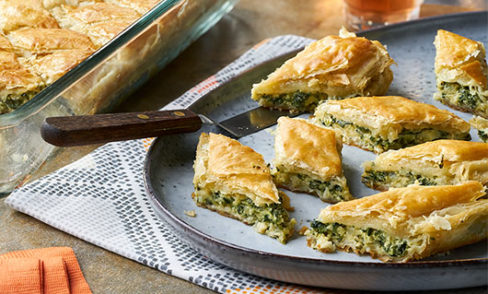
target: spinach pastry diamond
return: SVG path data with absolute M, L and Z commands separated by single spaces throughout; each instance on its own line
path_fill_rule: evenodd
M 379 153 L 392 149 L 398 149 L 439 139 L 451 139 L 470 140 L 470 125 L 459 117 L 448 111 L 439 109 L 431 105 L 418 102 L 400 96 L 383 96 L 379 97 L 360 97 L 334 101 L 326 101 L 317 107 L 314 116 L 314 121 L 318 124 L 331 128 L 343 137 L 343 143 L 354 145 L 367 150 Z
M 385 94 L 393 78 L 393 74 L 389 67 L 395 62 L 390 57 L 385 47 L 379 41 L 371 41 L 363 37 L 359 37 L 342 29 L 339 36 L 328 36 L 312 43 L 294 57 L 290 59 L 272 73 L 264 80 L 252 87 L 252 99 L 258 101 L 261 106 L 296 112 L 312 112 L 320 101 L 328 99 L 342 99 L 350 97 L 380 95 Z
M 211 134 L 202 133 L 198 145 L 194 168 L 195 172 L 193 182 L 195 190 L 192 197 L 198 206 L 204 207 L 229 217 L 234 218 L 246 224 L 251 225 L 260 233 L 265 234 L 284 243 L 292 236 L 296 220 L 290 218 L 287 211 L 289 207 L 289 200 L 284 193 L 280 193 L 273 182 L 269 169 L 262 156 L 249 147 L 243 145 L 237 141 L 222 135 L 210 133 Z
M 488 186 L 488 143 L 453 140 L 438 140 L 398 150 L 386 152 L 377 156 L 374 161 L 368 161 L 364 163 L 364 172 L 362 176 L 362 182 L 367 186 L 374 189 L 383 190 L 387 190 L 392 187 L 404 187 L 412 184 L 427 185 L 451 185 L 473 180 L 479 181 L 483 184 Z
M 273 176 L 277 185 L 293 191 L 305 192 L 318 196 L 321 200 L 334 203 L 352 199 L 344 176 L 342 171 L 341 154 L 342 145 L 340 141 L 336 140 L 336 136 L 335 132 L 313 124 L 303 119 L 295 118 L 281 117 L 278 121 L 278 125 L 275 140 L 275 154 Z
M 338 250 L 351 251 L 357 254 L 368 254 L 383 261 L 405 262 L 420 259 L 435 254 L 480 241 L 488 237 L 488 200 L 484 188 L 479 182 L 471 181 L 458 185 L 434 186 L 412 186 L 404 188 L 395 188 L 385 192 L 329 206 L 322 210 L 316 220 L 312 222 L 311 227 L 305 233 L 309 247 L 327 253 Z
M 439 30 L 434 42 L 436 48 L 435 69 L 438 91 L 434 96 L 435 99 L 449 106 L 459 110 L 473 113 L 488 119 L 488 67 L 486 61 L 485 48 L 482 43 L 467 38 L 445 30 Z

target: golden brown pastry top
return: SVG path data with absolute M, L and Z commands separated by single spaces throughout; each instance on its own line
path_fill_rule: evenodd
M 379 96 L 377 97 L 360 97 L 341 100 L 330 100 L 326 102 L 326 107 L 335 114 L 340 112 L 349 117 L 348 112 L 343 110 L 351 110 L 365 115 L 369 118 L 377 119 L 389 123 L 396 123 L 421 124 L 425 123 L 429 124 L 442 125 L 448 127 L 468 132 L 470 128 L 469 124 L 454 114 L 446 110 L 439 109 L 432 105 L 418 102 L 399 96 Z
M 278 125 L 276 133 L 275 148 L 276 155 L 275 164 L 280 164 L 291 165 L 299 169 L 305 170 L 316 174 L 322 178 L 328 178 L 342 175 L 341 157 L 337 145 L 336 135 L 334 131 L 326 129 L 298 118 L 294 119 L 287 117 L 281 117 L 278 121 Z
M 140 17 L 140 14 L 131 8 L 123 7 L 109 3 L 101 2 L 75 7 L 67 5 L 60 5 L 52 10 L 53 15 L 57 18 L 62 26 L 74 31 L 87 35 L 97 47 L 100 47 L 126 28 Z
M 477 142 L 458 140 L 438 140 L 429 142 L 398 150 L 389 151 L 378 156 L 385 160 L 392 160 L 394 161 L 406 158 L 410 158 L 430 160 L 442 158 L 443 161 L 449 161 L 453 162 L 468 161 L 486 160 L 486 164 L 488 165 L 488 143 Z
M 346 88 L 341 90 L 330 90 L 329 96 L 345 94 L 350 95 L 360 93 L 367 87 L 372 76 L 376 76 L 388 70 L 390 65 L 394 63 L 384 46 L 379 41 L 371 41 L 363 37 L 357 37 L 352 33 L 341 31 L 339 36 L 332 35 L 312 43 L 294 57 L 288 60 L 265 80 L 253 86 L 253 98 L 256 93 L 278 92 L 286 88 L 286 84 L 295 81 L 305 82 L 310 91 L 317 89 L 329 89 L 333 87 Z M 386 83 L 386 87 L 381 87 L 385 92 L 391 82 L 392 75 L 390 74 L 388 79 L 382 80 L 381 83 Z M 372 93 L 379 95 L 383 93 Z
M 85 25 L 102 22 L 120 21 L 128 19 L 134 21 L 140 17 L 139 13 L 132 9 L 115 5 L 115 4 L 101 2 L 97 3 L 75 7 L 67 5 L 62 5 L 53 9 L 53 13 L 60 21 L 65 26 L 71 28 L 83 24 Z
M 1 35 L 0 36 L 0 97 L 5 97 L 11 94 L 16 94 L 16 95 L 42 88 L 44 84 L 43 84 L 42 80 L 27 69 L 21 65 L 17 57 L 13 51 L 13 48 L 7 38 Z
M 330 206 L 322 210 L 318 219 L 323 223 L 334 222 L 361 227 L 367 226 L 407 237 L 415 231 L 424 231 L 434 227 L 451 228 L 451 221 L 459 221 L 456 217 L 453 219 L 449 217 L 459 215 L 464 205 L 469 205 L 486 195 L 485 189 L 479 182 L 471 181 L 459 185 L 437 186 L 411 186 L 404 188 L 395 188 L 388 191 L 354 200 L 340 203 Z M 486 206 L 487 199 L 478 204 Z
M 12 32 L 8 36 L 16 51 L 27 51 L 33 53 L 42 54 L 51 53 L 57 50 L 76 49 L 81 49 L 94 51 L 95 47 L 88 37 L 77 32 L 65 29 L 39 29 L 25 28 L 27 29 L 22 29 Z
M 0 50 L 9 51 L 9 52 L 13 52 L 13 48 L 10 42 L 9 41 L 5 36 L 0 33 Z
M 73 50 L 58 50 L 53 53 L 42 56 L 38 56 L 35 58 L 26 59 L 25 61 L 32 69 L 36 73 L 47 83 L 50 84 L 62 76 L 71 69 L 76 66 L 93 53 L 93 51 L 72 49 Z
M 123 7 L 127 7 L 133 9 L 142 15 L 143 14 L 147 12 L 156 5 L 159 1 L 160 0 L 106 0 L 106 2 L 113 3 Z
M 434 42 L 436 49 L 435 69 L 438 78 L 447 82 L 458 82 L 465 86 L 479 86 L 487 90 L 487 82 L 488 70 L 485 59 L 485 49 L 482 43 L 467 38 L 445 30 L 439 30 Z
M 0 51 L 0 94 L 4 95 L 21 93 L 37 89 L 43 85 L 42 80 L 23 67 L 20 64 L 13 53 L 6 52 L 4 51 Z
M 204 149 L 208 150 L 208 156 L 205 174 L 200 178 L 205 178 L 205 182 L 219 187 L 219 191 L 225 189 L 227 193 L 235 193 L 245 195 L 253 200 L 256 205 L 261 205 L 272 202 L 276 204 L 280 202 L 277 188 L 274 184 L 268 167 L 261 154 L 257 153 L 252 148 L 243 145 L 236 140 L 230 138 L 219 134 L 207 134 L 203 133 L 200 137 L 200 141 L 207 145 Z
M 39 2 L 29 1 L 12 1 L 0 0 L 0 32 L 7 34 L 12 31 L 25 27 L 38 28 L 59 28 L 57 21 L 50 14 L 47 10 L 44 10 Z
M 350 82 L 347 73 L 349 70 L 352 74 L 361 68 L 366 63 L 376 59 L 377 55 L 388 56 L 386 49 L 377 41 L 371 41 L 363 37 L 350 36 L 346 37 L 336 36 L 328 36 L 320 40 L 314 42 L 309 45 L 295 57 L 289 60 L 277 71 L 269 78 L 285 80 L 290 79 L 296 79 L 309 78 L 320 75 L 335 73 L 335 75 L 331 75 L 333 81 L 346 84 Z M 390 64 L 394 62 L 390 60 Z
M 88 57 L 92 53 L 130 25 L 160 0 L 140 0 L 130 1 L 120 0 L 121 4 L 116 1 L 88 0 L 0 0 L 0 49 L 7 52 L 2 52 L 1 61 L 3 65 L 9 64 L 10 72 L 2 68 L 0 83 L 0 114 L 13 110 L 22 102 L 42 89 L 45 84 L 50 84 Z M 12 103 L 11 108 L 5 106 Z M 28 91 L 28 95 L 21 95 Z M 15 102 L 8 102 L 12 98 Z

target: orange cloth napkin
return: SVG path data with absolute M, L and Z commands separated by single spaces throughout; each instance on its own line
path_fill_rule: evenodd
M 72 249 L 68 247 L 54 247 L 50 248 L 44 248 L 11 252 L 0 255 L 0 293 L 5 294 L 15 293 L 22 294 L 91 294 L 90 289 L 84 278 L 74 253 Z

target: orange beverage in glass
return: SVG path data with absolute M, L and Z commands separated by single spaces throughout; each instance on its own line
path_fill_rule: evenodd
M 397 22 L 405 21 L 418 18 L 419 14 L 419 10 L 422 0 L 344 0 L 344 11 L 346 26 L 352 30 L 358 30 L 367 29 L 375 26 L 384 25 Z

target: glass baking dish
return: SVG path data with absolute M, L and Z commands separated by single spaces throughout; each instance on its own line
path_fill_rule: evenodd
M 174 58 L 194 40 L 215 24 L 219 19 L 233 7 L 237 0 L 162 0 L 150 11 L 97 51 L 22 106 L 10 113 L 0 115 L 0 194 L 7 194 L 16 186 L 21 183 L 43 163 L 54 158 L 57 148 L 44 142 L 40 135 L 40 127 L 45 117 L 53 116 L 90 114 L 109 111 L 131 93 Z

